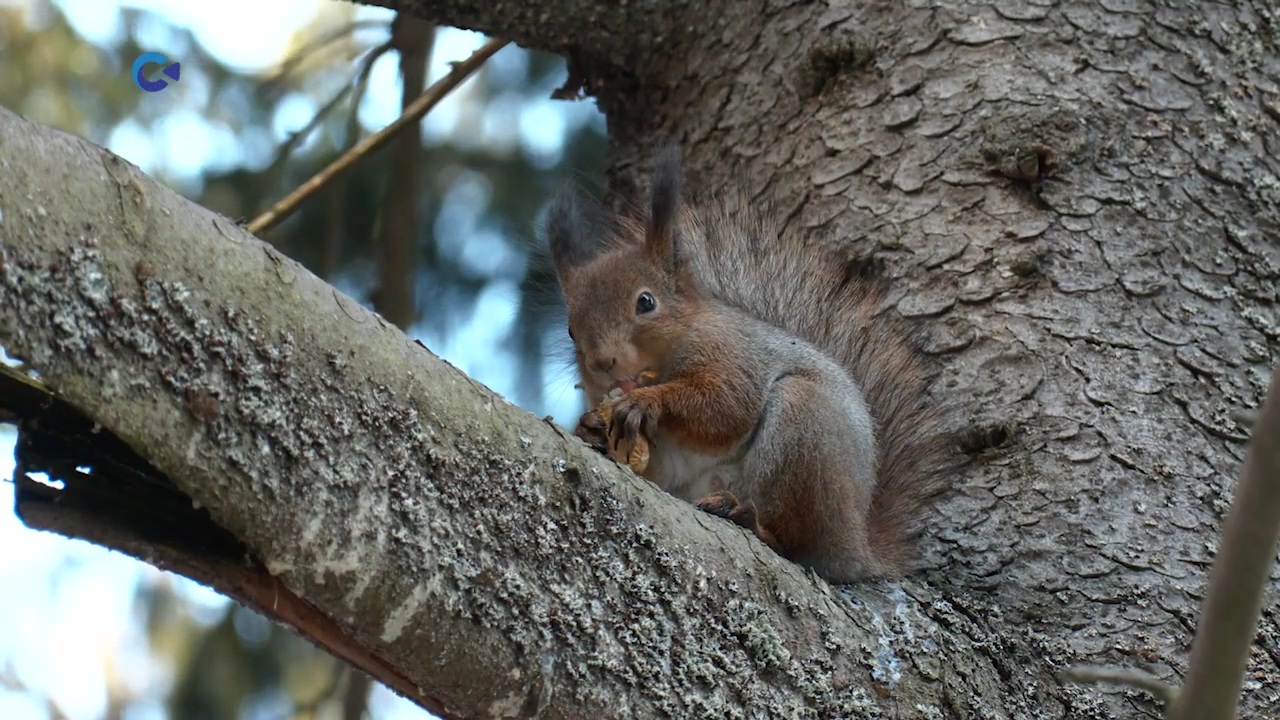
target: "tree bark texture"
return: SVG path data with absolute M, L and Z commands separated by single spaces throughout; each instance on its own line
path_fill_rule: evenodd
M 1133 693 L 1059 685 L 1055 672 L 1074 663 L 1140 665 L 1173 682 L 1182 674 L 1213 549 L 1249 434 L 1234 412 L 1258 407 L 1280 347 L 1275 288 L 1280 272 L 1280 20 L 1267 2 L 1183 3 L 586 2 L 491 3 L 390 0 L 378 4 L 568 54 L 572 79 L 594 95 L 610 121 L 614 189 L 626 195 L 658 142 L 682 140 L 690 185 L 708 190 L 740 180 L 772 195 L 791 226 L 816 240 L 876 253 L 897 279 L 896 312 L 928 323 L 942 370 L 936 393 L 966 407 L 976 462 L 932 524 L 922 576 L 899 584 L 828 589 L 721 521 L 701 516 L 489 394 L 290 261 L 92 146 L 0 113 L 0 164 L 0 205 L 0 344 L 28 361 L 58 393 L 152 462 L 294 591 L 458 716 L 1039 718 L 1127 716 L 1156 708 Z M 1280 712 L 1280 636 L 1272 593 L 1251 662 L 1244 717 Z
M 655 146 L 673 136 L 684 144 L 691 186 L 709 190 L 743 179 L 778 201 L 791 226 L 820 242 L 849 245 L 882 257 L 900 283 L 896 312 L 930 323 L 943 370 L 937 392 L 969 409 L 974 451 L 992 443 L 943 512 L 929 543 L 927 582 L 950 602 L 944 612 L 920 605 L 937 626 L 979 641 L 1007 690 L 1037 687 L 1025 675 L 1078 663 L 1139 665 L 1174 683 L 1182 675 L 1213 551 L 1249 435 L 1238 414 L 1259 407 L 1280 348 L 1280 251 L 1280 15 L 1270 2 L 851 2 L 619 3 L 543 0 L 536 11 L 462 0 L 387 0 L 391 6 L 563 53 L 609 119 L 615 187 L 626 194 Z M 1265 717 L 1280 713 L 1280 633 L 1272 591 L 1254 649 L 1243 715 Z M 1095 691 L 1043 686 L 1032 703 L 1049 715 L 1093 716 Z M 1129 701 L 1114 697 L 1104 706 L 1112 713 L 1132 712 Z M 625 34 L 601 38 L 619 24 L 634 23 Z

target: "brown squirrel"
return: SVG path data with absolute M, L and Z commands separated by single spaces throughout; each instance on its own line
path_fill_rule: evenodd
M 679 150 L 673 146 L 659 155 L 647 213 L 606 215 L 599 204 L 586 205 L 572 186 L 566 186 L 547 211 L 546 238 L 568 309 L 568 324 L 583 387 L 593 409 L 583 416 L 576 433 L 617 459 L 628 459 L 637 443 L 648 445 L 642 474 L 665 491 L 748 528 L 780 554 L 836 582 L 908 572 L 924 509 L 949 483 L 954 467 L 946 410 L 927 398 L 929 378 L 911 326 L 879 311 L 887 286 L 862 261 L 848 261 L 782 231 L 775 212 L 752 213 L 744 193 L 702 205 L 682 203 Z

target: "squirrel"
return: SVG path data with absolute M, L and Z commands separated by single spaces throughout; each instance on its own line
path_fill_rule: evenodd
M 567 184 L 547 208 L 544 234 L 568 312 L 568 329 L 589 409 L 575 434 L 624 463 L 638 445 L 648 456 L 631 466 L 661 489 L 749 529 L 777 553 L 835 583 L 909 573 L 926 508 L 951 484 L 955 444 L 946 408 L 928 398 L 930 378 L 915 328 L 899 317 L 879 312 L 888 284 L 865 260 L 844 258 L 827 248 L 805 244 L 782 228 L 777 212 L 752 212 L 745 192 L 714 198 L 704 204 L 684 203 L 679 148 L 671 145 L 658 155 L 647 209 L 611 214 Z

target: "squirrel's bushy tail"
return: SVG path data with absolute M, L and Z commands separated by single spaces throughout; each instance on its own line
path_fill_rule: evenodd
M 707 294 L 815 344 L 844 366 L 860 385 L 877 426 L 877 487 L 868 520 L 871 545 L 886 565 L 905 573 L 914 558 L 915 540 L 930 502 L 949 486 L 956 469 L 956 449 L 948 412 L 928 395 L 930 376 L 926 357 L 920 352 L 917 331 L 893 312 L 881 312 L 887 285 L 867 262 L 845 257 L 831 248 L 802 242 L 797 236 L 783 232 L 778 213 L 751 206 L 744 193 L 706 203 L 685 205 L 680 221 L 682 256 L 696 266 L 694 274 Z

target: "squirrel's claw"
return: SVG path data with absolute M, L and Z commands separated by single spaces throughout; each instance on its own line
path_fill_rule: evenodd
M 624 395 L 611 395 L 599 406 L 581 415 L 573 434 L 584 442 L 591 448 L 630 468 L 638 474 L 643 474 L 648 466 L 652 432 L 656 422 L 652 413 L 643 410 L 633 404 L 628 404 L 619 411 Z
M 634 393 L 624 397 L 614 405 L 608 431 L 610 445 L 615 452 L 619 451 L 621 445 L 626 444 L 622 449 L 628 451 L 635 445 L 636 439 L 642 436 L 652 444 L 657 422 L 656 413 L 646 406 L 641 395 Z

